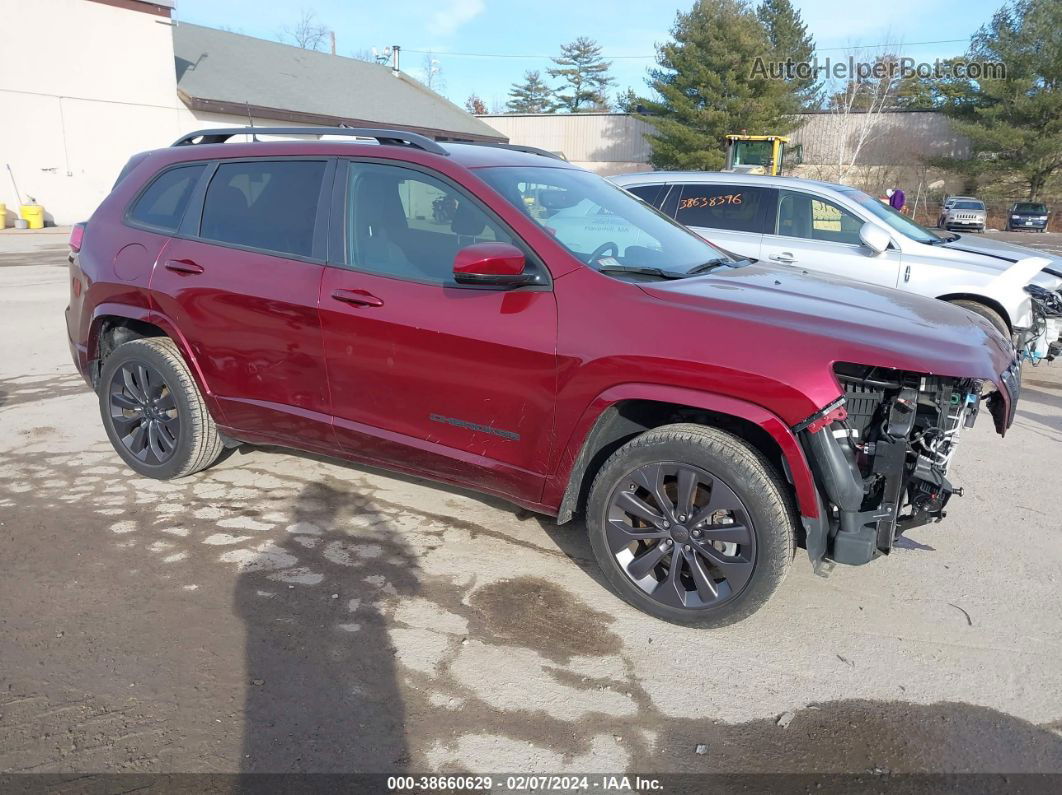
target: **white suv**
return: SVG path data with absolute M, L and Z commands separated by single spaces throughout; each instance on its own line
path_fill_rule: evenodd
M 1057 295 L 1062 285 L 1062 259 L 1036 251 L 991 240 L 933 232 L 860 190 L 841 185 L 796 178 L 703 172 L 645 172 L 609 178 L 718 246 L 744 257 L 879 284 L 952 302 L 984 316 L 1004 332 L 1022 340 L 1028 357 L 1036 361 L 1058 350 L 1062 319 L 1035 313 L 1026 285 L 1034 284 Z
M 987 211 L 983 202 L 976 199 L 964 197 L 957 197 L 944 204 L 937 224 L 938 228 L 949 230 L 963 228 L 984 233 L 987 222 Z

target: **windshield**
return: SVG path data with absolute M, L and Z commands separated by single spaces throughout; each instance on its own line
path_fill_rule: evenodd
M 734 149 L 734 165 L 768 165 L 772 158 L 773 145 L 771 141 L 736 141 L 733 143 Z
M 985 208 L 983 203 L 978 201 L 958 201 L 953 206 L 954 209 L 972 210 L 984 210 Z
M 1015 205 L 1014 212 L 1018 213 L 1039 214 L 1046 214 L 1047 210 L 1046 206 L 1042 204 L 1028 203 L 1019 203 Z
M 916 222 L 889 206 L 861 191 L 854 189 L 845 189 L 840 192 L 853 201 L 887 224 L 894 230 L 907 237 L 921 243 L 930 244 L 937 243 L 950 238 L 943 237 Z
M 684 275 L 713 262 L 732 262 L 726 254 L 630 194 L 598 176 L 581 170 L 544 167 L 487 167 L 475 172 L 511 203 L 545 229 L 577 258 L 599 270 L 654 269 L 673 275 Z

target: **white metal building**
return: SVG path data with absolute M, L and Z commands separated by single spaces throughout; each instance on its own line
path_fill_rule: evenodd
M 857 166 L 912 166 L 923 158 L 935 156 L 969 157 L 969 142 L 954 132 L 947 117 L 938 112 L 892 112 L 869 117 L 861 112 L 844 115 L 825 113 L 803 114 L 801 126 L 791 135 L 792 145 L 802 147 L 804 163 L 810 166 L 834 164 L 839 160 L 849 162 L 854 156 Z M 605 175 L 649 170 L 650 147 L 644 137 L 653 130 L 649 123 L 627 114 L 615 113 L 577 113 L 573 114 L 490 114 L 478 116 L 509 138 L 511 143 L 539 147 L 562 154 L 577 165 Z M 772 132 L 768 130 L 750 131 L 759 134 Z
M 644 122 L 626 113 L 592 113 L 550 114 L 491 114 L 477 116 L 509 139 L 511 143 L 536 147 L 562 154 L 572 163 L 603 175 L 610 175 L 651 169 L 648 165 L 650 150 L 644 136 L 653 129 Z

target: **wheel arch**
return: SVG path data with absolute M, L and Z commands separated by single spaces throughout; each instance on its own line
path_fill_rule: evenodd
M 1013 321 L 1009 313 L 1000 302 L 981 294 L 958 292 L 937 296 L 938 300 L 949 302 L 953 302 L 959 300 L 965 300 L 981 304 L 999 314 L 1007 325 L 1009 330 L 1013 333 L 1014 329 Z
M 626 385 L 605 392 L 588 407 L 567 449 L 563 451 L 556 476 L 547 485 L 546 502 L 559 501 L 557 523 L 564 523 L 583 512 L 594 476 L 608 457 L 628 440 L 649 429 L 678 422 L 695 422 L 728 431 L 742 438 L 763 454 L 779 472 L 793 491 L 801 516 L 818 518 L 820 509 L 812 473 L 801 446 L 787 425 L 777 416 L 760 406 L 730 397 L 691 390 L 650 385 Z
M 119 344 L 135 339 L 155 337 L 167 337 L 173 341 L 188 367 L 200 391 L 207 400 L 212 411 L 217 408 L 216 403 L 194 355 L 186 339 L 166 316 L 146 308 L 115 304 L 100 304 L 93 313 L 88 338 L 88 356 L 92 381 L 95 387 L 104 360 Z

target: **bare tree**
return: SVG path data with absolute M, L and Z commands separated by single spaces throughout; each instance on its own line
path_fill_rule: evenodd
M 282 40 L 289 41 L 299 47 L 304 49 L 317 51 L 325 49 L 332 31 L 325 25 L 318 21 L 313 11 L 305 9 L 301 13 L 300 18 L 294 26 L 284 28 L 281 35 Z
M 442 74 L 442 68 L 439 61 L 430 50 L 425 53 L 421 68 L 424 74 L 422 81 L 429 89 L 437 93 L 442 93 L 446 87 L 446 81 Z
M 859 163 L 861 154 L 882 135 L 886 126 L 882 114 L 897 108 L 897 94 L 901 81 L 898 56 L 891 54 L 880 55 L 869 61 L 865 52 L 853 51 L 848 62 L 864 68 L 865 74 L 848 75 L 847 79 L 830 94 L 827 103 L 829 116 L 828 133 L 825 144 L 833 149 L 824 161 L 831 164 L 832 173 L 828 176 L 832 181 L 844 183 L 851 178 L 853 171 Z
M 483 100 L 476 94 L 473 93 L 466 99 L 465 106 L 466 111 L 472 114 L 477 114 L 481 115 L 487 113 L 487 107 Z

